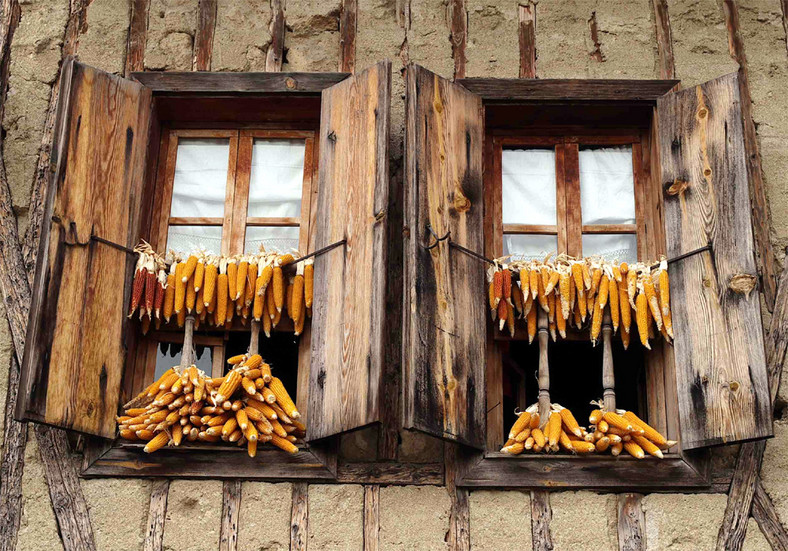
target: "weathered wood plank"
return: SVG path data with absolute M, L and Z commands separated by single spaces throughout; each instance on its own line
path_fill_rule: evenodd
M 618 538 L 620 551 L 646 551 L 645 517 L 642 505 L 642 494 L 638 494 L 629 493 L 617 495 L 618 525 Z
M 12 356 L 9 369 L 8 392 L 4 416 L 4 429 L 2 463 L 0 463 L 0 551 L 16 551 L 17 537 L 22 514 L 22 476 L 25 463 L 25 450 L 27 442 L 27 424 L 15 421 L 13 417 L 19 378 L 19 366 L 16 356 Z
M 364 551 L 379 551 L 380 514 L 380 485 L 364 485 L 363 525 L 364 545 Z
M 312 354 L 310 370 L 307 441 L 317 440 L 379 421 L 385 338 L 383 331 L 385 317 L 387 244 L 385 240 L 388 199 L 388 150 L 391 62 L 381 62 L 325 91 L 322 96 L 321 113 L 318 211 L 324 215 L 317 218 L 314 234 L 315 247 L 320 248 L 344 239 L 346 244 L 316 258 L 313 319 L 311 336 Z
M 211 65 L 214 35 L 215 31 L 218 4 L 217 0 L 199 0 L 197 32 L 194 41 L 193 70 L 198 71 L 210 71 Z
M 360 462 L 358 463 L 340 463 L 337 470 L 336 481 L 341 483 L 396 485 L 442 485 L 444 481 L 444 467 L 442 463 L 420 463 L 384 462 L 378 463 Z
M 228 480 L 223 482 L 222 516 L 220 532 L 219 551 L 236 551 L 238 540 L 238 527 L 241 496 L 241 480 Z
M 57 170 L 44 207 L 49 222 L 41 236 L 29 327 L 22 370 L 17 416 L 112 439 L 116 433 L 115 421 L 124 362 L 125 307 L 130 288 L 128 275 L 133 268 L 133 258 L 120 251 L 89 241 L 93 231 L 106 239 L 133 247 L 138 242 L 141 196 L 150 113 L 151 93 L 137 83 L 108 74 L 74 62 L 69 109 L 61 125 L 63 141 L 59 141 Z
M 149 511 L 147 523 L 147 528 L 144 541 L 144 551 L 162 551 L 163 547 L 164 526 L 165 522 L 170 481 L 165 479 L 154 483 L 151 493 Z
M 566 101 L 609 101 L 652 102 L 672 89 L 680 81 L 672 80 L 613 80 L 597 79 L 591 80 L 577 79 L 510 79 L 464 78 L 456 81 L 472 92 L 481 96 L 486 101 L 541 101 L 545 100 Z
M 347 73 L 271 73 L 189 72 L 135 72 L 130 75 L 157 94 L 206 94 L 217 93 L 229 95 L 250 93 L 254 94 L 273 93 L 296 95 L 306 94 L 315 95 L 347 78 Z
M 671 31 L 667 0 L 652 0 L 656 33 L 658 59 L 660 78 L 665 79 L 671 79 L 675 78 L 675 65 L 673 52 Z
M 147 40 L 148 21 L 150 5 L 150 0 L 132 0 L 131 5 L 131 12 L 126 51 L 125 69 L 124 74 L 128 77 L 131 72 L 144 70 L 144 56 Z
M 406 194 L 404 301 L 403 349 L 404 425 L 443 438 L 479 448 L 484 447 L 485 407 L 485 307 L 483 298 L 484 266 L 478 260 L 450 249 L 448 240 L 428 251 L 423 244 L 432 240 L 428 227 L 441 237 L 449 233 L 453 241 L 475 251 L 483 251 L 483 118 L 481 98 L 419 66 L 411 64 L 407 70 L 406 151 L 410 152 L 405 166 Z
M 730 488 L 725 513 L 719 530 L 716 550 L 721 551 L 737 551 L 741 549 L 745 538 L 753 500 L 765 448 L 765 441 L 742 443 Z
M 548 492 L 544 490 L 531 491 L 530 499 L 531 507 L 532 550 L 537 551 L 552 551 L 554 548 L 552 540 L 550 525 L 552 518 L 552 512 Z
M 777 275 L 774 252 L 770 235 L 771 230 L 769 208 L 766 196 L 766 187 L 763 175 L 757 134 L 752 112 L 752 102 L 750 90 L 748 65 L 739 23 L 738 7 L 735 0 L 723 0 L 723 7 L 728 35 L 730 54 L 739 65 L 738 80 L 741 103 L 741 112 L 750 196 L 750 202 L 752 210 L 752 228 L 761 279 L 761 289 L 767 309 L 771 312 L 774 307 L 777 288 Z
M 665 194 L 664 206 L 668 257 L 711 244 L 714 250 L 687 258 L 672 266 L 671 285 L 675 339 L 674 348 L 683 450 L 772 436 L 772 418 L 758 293 L 739 293 L 728 287 L 733 276 L 756 274 L 747 179 L 746 153 L 742 131 L 738 79 L 735 73 L 692 88 L 665 95 L 657 101 L 661 170 L 660 180 Z
M 290 551 L 307 551 L 308 529 L 308 484 L 304 482 L 298 482 L 293 484 L 292 491 L 292 499 L 290 541 Z
M 759 480 L 757 484 L 752 507 L 752 514 L 759 526 L 764 536 L 774 550 L 783 550 L 788 549 L 788 533 L 777 515 L 774 504 Z
M 536 3 L 532 0 L 528 0 L 527 2 L 519 5 L 518 10 L 519 23 L 518 30 L 520 59 L 519 70 L 519 76 L 521 79 L 526 78 L 536 78 L 536 41 L 535 37 L 536 17 Z
M 786 255 L 776 297 L 775 306 L 771 319 L 769 329 L 765 339 L 766 359 L 768 372 L 771 402 L 775 404 L 781 381 L 782 369 L 788 348 L 788 255 Z
M 449 23 L 450 39 L 452 47 L 452 56 L 454 63 L 454 80 L 458 79 L 465 78 L 467 58 L 466 53 L 468 26 L 468 15 L 465 0 L 449 0 L 447 8 L 449 12 L 447 16 Z
M 445 442 L 444 448 L 445 485 L 450 497 L 451 504 L 448 537 L 449 549 L 460 551 L 470 551 L 470 516 L 469 491 L 465 488 L 459 487 L 457 483 L 462 475 L 464 466 L 462 459 L 463 451 L 459 445 L 449 442 Z
M 271 36 L 271 41 L 266 56 L 266 71 L 271 72 L 280 72 L 282 68 L 284 53 L 285 30 L 286 28 L 284 6 L 284 0 L 271 0 L 271 7 L 272 17 L 269 29 Z
M 339 30 L 340 34 L 340 58 L 339 71 L 344 72 L 351 73 L 355 72 L 356 54 L 357 19 L 358 7 L 357 0 L 342 0 L 340 12 Z

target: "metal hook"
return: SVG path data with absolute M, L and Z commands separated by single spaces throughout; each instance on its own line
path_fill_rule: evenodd
M 425 250 L 430 250 L 437 246 L 440 242 L 445 240 L 450 237 L 450 231 L 447 232 L 443 237 L 439 237 L 435 232 L 431 226 L 431 224 L 427 224 L 426 227 L 427 231 L 435 238 L 435 242 L 430 245 L 422 245 Z

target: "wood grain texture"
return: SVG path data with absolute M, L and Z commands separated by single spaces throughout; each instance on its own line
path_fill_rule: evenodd
M 197 30 L 194 41 L 193 66 L 193 70 L 198 71 L 209 71 L 211 67 L 213 44 L 216 23 L 218 3 L 217 0 L 199 0 L 198 9 L 198 19 Z
M 147 528 L 144 541 L 144 551 L 162 551 L 163 547 L 164 526 L 166 518 L 166 514 L 170 481 L 165 479 L 154 483 L 151 493 L 149 510 L 147 522 Z
M 58 141 L 57 166 L 44 208 L 46 221 L 56 217 L 60 222 L 48 223 L 41 237 L 20 388 L 17 416 L 108 438 L 114 437 L 117 408 L 125 356 L 124 339 L 126 320 L 124 313 L 134 258 L 120 251 L 89 241 L 92 234 L 132 247 L 138 242 L 141 196 L 152 94 L 137 83 L 111 75 L 75 62 L 70 84 L 70 107 L 58 128 L 62 133 Z M 66 243 L 87 243 L 72 247 Z
M 260 94 L 264 93 L 296 95 L 318 95 L 321 91 L 334 85 L 348 77 L 347 73 L 241 73 L 219 72 L 133 72 L 131 76 L 158 94 L 178 94 L 185 93 Z
M 671 79 L 675 78 L 675 65 L 673 52 L 671 31 L 667 0 L 652 0 L 654 15 L 659 69 L 660 78 L 665 79 Z
M 144 70 L 144 55 L 146 47 L 147 39 L 148 20 L 150 7 L 150 0 L 132 0 L 131 5 L 131 11 L 129 29 L 127 40 L 125 67 L 124 74 L 128 77 L 131 72 Z
M 550 525 L 552 518 L 552 512 L 548 492 L 544 490 L 531 491 L 530 499 L 531 507 L 531 513 L 532 549 L 535 551 L 551 551 L 554 549 L 551 532 Z
M 680 81 L 672 80 L 625 80 L 603 79 L 511 79 L 489 78 L 461 78 L 456 82 L 486 100 L 507 101 L 539 101 L 543 100 L 578 101 L 652 102 L 672 89 Z
M 363 521 L 364 551 L 379 551 L 380 516 L 380 485 L 364 485 Z
M 269 28 L 271 35 L 271 41 L 266 56 L 266 71 L 271 72 L 281 72 L 284 56 L 284 48 L 286 25 L 284 6 L 284 0 L 271 0 L 272 19 Z
M 442 485 L 444 481 L 444 467 L 442 463 L 365 462 L 339 463 L 336 475 L 336 481 L 342 483 L 396 485 Z
M 752 516 L 757 522 L 764 536 L 771 546 L 773 550 L 783 550 L 788 549 L 788 533 L 777 514 L 774 504 L 759 479 L 757 483 L 752 508 Z
M 308 484 L 304 482 L 297 482 L 293 484 L 292 491 L 291 525 L 290 532 L 290 551 L 306 551 L 308 538 Z
M 452 241 L 477 252 L 484 249 L 482 157 L 483 153 L 483 118 L 481 98 L 419 66 L 411 64 L 407 69 L 406 134 L 405 205 L 405 249 L 403 347 L 403 392 L 404 427 L 483 449 L 485 429 L 485 344 L 484 265 L 474 258 L 451 250 L 447 240 L 429 251 L 422 246 L 430 236 L 426 229 L 428 225 L 441 237 L 450 231 Z
M 466 53 L 468 29 L 468 15 L 465 0 L 449 0 L 447 8 L 448 12 L 447 18 L 449 23 L 450 39 L 452 47 L 452 56 L 454 63 L 454 80 L 458 79 L 465 78 L 467 59 Z
M 536 21 L 536 3 L 532 0 L 528 0 L 527 2 L 518 6 L 518 32 L 520 60 L 519 65 L 519 76 L 521 79 L 528 78 L 536 78 L 536 41 L 535 37 Z
M 771 228 L 769 208 L 766 196 L 766 187 L 761 162 L 757 132 L 752 113 L 752 102 L 750 90 L 748 64 L 739 22 L 738 6 L 735 0 L 724 0 L 722 4 L 727 28 L 730 54 L 739 65 L 738 80 L 741 103 L 741 112 L 752 215 L 752 229 L 760 274 L 760 287 L 767 309 L 773 311 L 776 296 L 777 278 L 776 262 L 771 239 Z
M 357 0 L 342 0 L 339 21 L 340 43 L 340 58 L 339 71 L 344 72 L 351 73 L 355 72 L 356 56 L 356 45 L 358 5 Z
M 782 368 L 788 349 L 788 255 L 786 255 L 778 287 L 774 309 L 765 341 L 766 357 L 769 381 L 771 402 L 775 404 L 782 376 Z
M 470 551 L 470 515 L 469 492 L 467 488 L 459 487 L 457 483 L 464 472 L 463 451 L 460 445 L 445 441 L 444 447 L 445 485 L 450 498 L 451 505 L 447 541 L 451 550 L 464 551 Z
M 320 136 L 318 217 L 314 231 L 315 248 L 320 248 L 344 239 L 347 244 L 315 258 L 314 306 L 311 337 L 312 351 L 309 390 L 307 441 L 313 441 L 380 421 L 380 389 L 382 382 L 383 365 L 387 246 L 385 239 L 388 201 L 388 147 L 391 62 L 382 62 L 323 92 Z
M 4 413 L 5 424 L 4 428 L 2 462 L 0 466 L 0 551 L 16 551 L 17 537 L 22 515 L 22 477 L 25 464 L 25 450 L 28 439 L 27 424 L 18 422 L 13 419 L 13 413 L 15 405 L 19 379 L 19 364 L 16 356 L 12 356 L 9 369 L 8 396 Z
M 668 257 L 711 244 L 714 252 L 695 255 L 673 265 L 671 273 L 675 363 L 683 450 L 768 437 L 773 434 L 771 404 L 764 352 L 762 324 L 758 294 L 742 295 L 727 289 L 731 277 L 741 274 L 756 274 L 747 179 L 746 154 L 742 132 L 738 79 L 734 73 L 692 88 L 666 95 L 657 102 L 661 172 L 659 179 L 665 193 L 664 207 Z
M 228 480 L 223 482 L 222 503 L 222 512 L 220 532 L 219 547 L 219 551 L 236 551 L 238 542 L 238 529 L 239 515 L 241 500 L 241 480 Z
M 716 550 L 721 551 L 738 551 L 742 548 L 746 534 L 749 519 L 766 443 L 762 441 L 757 442 L 749 442 L 742 444 L 731 484 L 724 516 L 718 534 Z
M 629 494 L 618 494 L 617 499 L 618 523 L 618 539 L 620 551 L 644 551 L 647 549 L 645 527 L 645 515 L 642 506 L 642 494 L 627 493 Z

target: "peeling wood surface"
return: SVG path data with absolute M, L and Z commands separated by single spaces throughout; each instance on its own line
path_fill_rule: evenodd
M 380 516 L 380 485 L 364 485 L 363 522 L 364 551 L 379 551 Z
M 446 442 L 444 448 L 445 488 L 450 497 L 451 506 L 450 512 L 448 538 L 449 548 L 453 551 L 470 551 L 470 515 L 469 490 L 458 486 L 457 482 L 462 475 L 464 466 L 463 457 L 463 451 L 460 445 Z
M 307 551 L 308 529 L 308 484 L 304 482 L 293 483 L 292 492 L 291 526 L 290 533 L 290 551 Z
M 209 94 L 213 93 L 230 94 L 261 94 L 318 95 L 321 91 L 334 85 L 349 77 L 346 73 L 286 73 L 274 72 L 252 73 L 210 72 L 134 72 L 130 76 L 158 94 L 177 94 L 188 93 Z
M 536 78 L 536 41 L 535 37 L 536 21 L 536 10 L 537 4 L 532 0 L 528 0 L 527 2 L 518 6 L 518 16 L 519 20 L 518 31 L 520 57 L 519 74 L 519 78 Z
M 170 481 L 165 479 L 154 483 L 151 493 L 149 511 L 147 522 L 147 528 L 144 541 L 144 551 L 161 551 L 163 547 L 164 526 L 166 518 L 166 513 Z
M 583 79 L 514 79 L 480 78 L 461 78 L 456 82 L 474 93 L 480 95 L 486 101 L 514 102 L 519 101 L 530 102 L 546 100 L 565 101 L 592 101 L 643 102 L 652 103 L 676 86 L 680 82 L 675 80 Z
M 483 251 L 483 188 L 482 173 L 483 117 L 481 97 L 417 65 L 410 65 L 407 70 L 406 127 L 406 151 L 413 152 L 406 161 L 404 310 L 403 403 L 405 428 L 414 428 L 435 436 L 479 448 L 484 447 L 485 405 L 485 343 L 484 267 L 477 259 L 450 249 L 447 239 L 428 251 L 423 244 L 435 241 L 426 229 L 429 225 L 438 236 L 451 235 L 451 240 L 474 251 Z
M 377 422 L 382 418 L 380 410 L 385 338 L 383 331 L 385 317 L 387 244 L 385 240 L 388 199 L 388 151 L 391 62 L 381 62 L 323 92 L 321 110 L 318 212 L 323 214 L 317 219 L 314 235 L 315 249 L 346 239 L 346 244 L 314 259 L 315 276 L 313 317 L 311 338 L 312 350 L 309 385 L 307 441 L 314 441 Z
M 223 482 L 222 517 L 220 530 L 219 551 L 236 551 L 238 542 L 238 527 L 241 496 L 241 480 L 228 480 Z
M 764 452 L 766 445 L 765 441 L 742 443 L 730 488 L 725 512 L 718 535 L 716 550 L 721 551 L 737 551 L 742 549 L 755 493 Z
M 468 29 L 468 14 L 465 0 L 449 0 L 447 8 L 448 10 L 448 18 L 450 29 L 450 40 L 452 48 L 452 57 L 454 61 L 454 80 L 458 79 L 465 78 L 467 59 L 466 53 Z
M 281 72 L 284 56 L 284 47 L 286 23 L 285 23 L 284 0 L 271 0 L 271 4 L 272 18 L 269 29 L 271 34 L 271 41 L 266 56 L 266 71 L 271 72 Z
M 542 490 L 531 491 L 530 499 L 531 505 L 531 513 L 532 549 L 535 551 L 551 551 L 554 549 L 551 532 L 550 525 L 552 518 L 552 513 L 549 496 L 549 492 Z
M 652 0 L 656 33 L 656 40 L 660 78 L 665 79 L 671 79 L 675 78 L 675 64 L 672 43 L 671 29 L 668 8 L 668 0 Z
M 763 341 L 763 331 L 758 294 L 744 296 L 728 291 L 728 283 L 735 274 L 756 274 L 744 141 L 737 74 L 730 74 L 688 89 L 666 95 L 657 102 L 661 175 L 658 180 L 666 192 L 664 205 L 668 257 L 711 244 L 714 251 L 693 256 L 673 265 L 671 275 L 675 359 L 681 429 L 681 442 L 683 450 L 772 436 L 772 416 Z M 672 196 L 669 188 L 679 181 L 688 183 L 686 189 Z
M 218 4 L 217 0 L 199 0 L 197 31 L 194 40 L 193 70 L 198 71 L 210 71 L 217 14 Z
M 351 73 L 355 72 L 356 58 L 356 44 L 358 7 L 357 0 L 342 0 L 339 21 L 340 45 L 340 60 L 339 71 L 344 72 Z
M 647 550 L 645 528 L 645 515 L 642 506 L 643 494 L 628 493 L 617 495 L 618 527 L 618 539 L 620 551 L 643 551 Z
M 132 71 L 142 71 L 144 68 L 144 57 L 147 41 L 148 20 L 150 7 L 150 0 L 132 0 L 131 5 L 131 12 L 126 52 L 125 69 L 124 74 L 128 77 Z

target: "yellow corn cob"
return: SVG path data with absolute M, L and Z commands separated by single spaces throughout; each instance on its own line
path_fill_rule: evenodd
M 573 434 L 578 437 L 580 437 L 582 433 L 578 423 L 570 410 L 566 408 L 562 408 L 559 412 L 562 421 L 567 431 L 568 432 Z
M 585 297 L 585 284 L 583 276 L 583 264 L 577 262 L 572 264 L 571 268 L 576 290 L 576 298 L 581 318 L 584 322 L 587 315 L 587 307 Z
M 256 283 L 258 272 L 258 265 L 254 261 L 250 261 L 247 268 L 247 273 L 245 289 L 245 306 L 251 306 L 256 292 Z
M 614 265 L 611 265 L 612 274 L 613 278 L 612 276 L 611 283 L 613 280 L 617 283 L 623 281 L 622 273 L 620 267 L 613 264 Z
M 228 259 L 226 267 L 226 270 L 228 286 L 229 301 L 234 302 L 237 296 L 237 288 L 238 280 L 237 282 L 238 266 L 236 260 L 232 259 Z M 230 308 L 228 305 L 228 309 Z
M 175 287 L 174 310 L 176 314 L 181 312 L 185 308 L 186 290 L 186 283 L 183 279 L 183 274 L 185 270 L 185 263 L 178 263 L 175 272 Z
M 512 455 L 517 455 L 521 453 L 524 449 L 524 443 L 516 442 L 504 447 L 501 450 L 502 453 L 506 453 Z
M 550 271 L 549 279 L 545 287 L 545 294 L 551 294 L 555 288 L 559 284 L 560 278 L 560 273 L 554 269 Z
M 547 295 L 545 293 L 544 277 L 539 277 L 537 285 L 537 299 L 540 306 L 545 312 L 549 313 L 550 311 Z
M 507 311 L 506 324 L 510 337 L 514 338 L 515 332 L 515 324 L 514 307 L 507 303 Z
M 522 268 L 519 273 L 520 279 L 520 288 L 524 297 L 528 296 L 530 293 L 530 279 L 529 270 L 526 268 Z
M 621 331 L 620 335 L 622 343 L 624 350 L 628 350 L 628 348 L 630 341 L 630 333 L 626 331 Z M 627 309 L 628 307 L 628 302 L 626 301 L 621 301 L 621 303 L 626 305 Z
M 547 429 L 547 434 L 548 442 L 551 448 L 555 448 L 558 444 L 558 440 L 560 436 L 562 420 L 560 413 L 556 412 L 552 412 L 548 420 Z
M 267 312 L 267 308 L 264 304 L 263 308 L 262 321 L 262 325 L 264 333 L 269 339 L 271 335 L 272 325 L 272 321 L 270 317 Z
M 601 432 L 602 433 L 606 433 L 608 432 L 610 427 L 608 423 L 605 419 L 601 419 L 597 425 L 597 430 Z
M 219 323 L 223 323 L 226 318 L 228 306 L 228 275 L 225 273 L 219 273 L 217 279 L 216 294 L 217 300 L 216 313 L 216 317 Z
M 631 324 L 631 306 L 628 300 L 627 282 L 624 274 L 622 274 L 622 281 L 618 283 L 618 289 L 620 312 L 620 320 L 621 326 L 624 332 L 629 333 Z M 622 264 L 623 267 L 626 264 Z
M 294 403 L 290 397 L 280 379 L 272 376 L 269 387 L 276 397 L 276 400 L 290 418 L 297 419 L 301 416 Z
M 573 451 L 577 453 L 593 453 L 596 449 L 595 443 L 588 442 L 581 440 L 572 441 Z
M 530 436 L 525 440 L 524 445 L 524 449 L 526 450 L 530 450 L 533 448 L 534 444 L 534 440 L 533 436 Z
M 592 279 L 589 271 L 589 267 L 587 262 L 582 262 L 581 265 L 583 277 L 584 284 L 586 291 L 591 289 Z
M 194 309 L 196 302 L 196 293 L 194 289 L 194 275 L 189 279 L 186 284 L 185 295 L 185 306 L 188 313 L 191 313 Z
M 254 382 L 250 379 L 246 377 L 242 377 L 241 385 L 246 392 L 250 395 L 255 395 L 257 391 Z
M 262 375 L 262 377 L 265 383 L 269 383 L 270 382 L 272 378 L 271 369 L 270 365 L 266 363 L 262 363 L 260 367 Z
M 560 273 L 559 288 L 561 304 L 561 315 L 565 321 L 568 319 L 571 313 L 571 306 L 570 302 L 571 290 L 571 274 L 565 270 Z
M 554 320 L 550 320 L 548 324 L 548 327 L 549 333 L 553 342 L 557 342 L 557 326 Z
M 183 271 L 181 276 L 181 280 L 184 284 L 191 278 L 195 271 L 198 261 L 198 257 L 195 255 L 190 255 L 184 265 Z
M 613 443 L 610 447 L 611 455 L 616 456 L 620 455 L 621 452 L 623 448 L 623 443 L 621 442 L 617 442 L 619 443 Z
M 537 330 L 537 308 L 532 307 L 527 315 L 527 328 L 529 340 L 529 344 L 533 342 L 534 337 L 536 336 Z
M 589 423 L 592 425 L 596 425 L 602 420 L 603 416 L 603 412 L 599 409 L 593 409 L 589 416 Z
M 641 290 L 636 299 L 636 312 L 637 326 L 641 342 L 644 347 L 650 350 L 651 348 L 648 339 L 649 335 L 648 330 L 649 317 L 648 308 L 648 302 L 645 293 Z
M 262 283 L 258 285 L 258 293 L 264 294 L 272 278 L 273 272 L 273 268 L 270 264 L 258 265 L 258 282 L 262 279 Z
M 304 279 L 303 275 L 297 274 L 294 279 L 291 301 L 289 308 L 290 314 L 295 323 L 297 324 L 303 314 L 302 307 L 304 299 Z
M 562 338 L 566 338 L 566 332 L 567 320 L 563 318 L 562 314 L 558 311 L 555 317 L 556 317 L 555 324 L 557 328 L 558 332 Z
M 532 430 L 539 427 L 540 425 L 540 418 L 539 413 L 535 411 L 534 413 L 533 411 L 531 418 L 530 427 Z
M 262 285 L 262 278 L 256 278 L 255 288 L 256 288 L 253 304 L 253 317 L 256 321 L 260 321 L 263 315 L 264 311 L 265 299 L 264 292 L 260 293 Z
M 163 447 L 168 443 L 170 438 L 167 432 L 160 432 L 148 442 L 144 448 L 145 453 L 151 453 Z M 137 436 L 140 437 L 139 433 Z
M 545 436 L 541 429 L 537 428 L 532 430 L 532 436 L 534 440 L 535 445 L 541 448 L 545 447 L 545 440 L 546 442 Z
M 596 451 L 600 453 L 606 451 L 609 446 L 611 442 L 609 436 L 604 436 L 596 441 Z
M 631 423 L 635 427 L 644 431 L 643 435 L 659 447 L 664 447 L 668 441 L 664 436 L 655 429 L 646 423 L 631 411 L 626 411 L 622 416 Z
M 247 358 L 247 354 L 240 354 L 229 358 L 227 361 L 228 364 L 233 365 L 237 365 L 242 363 Z
M 313 303 L 314 275 L 314 267 L 311 261 L 308 261 L 304 267 L 304 287 L 305 305 L 307 308 L 311 308 Z
M 551 323 L 555 323 L 555 317 L 561 317 L 560 314 L 556 316 L 556 303 L 559 302 L 556 297 L 556 293 L 550 293 L 545 296 L 547 296 L 548 310 L 549 310 L 548 315 L 548 319 Z
M 197 293 L 196 296 L 194 310 L 202 319 L 202 315 L 205 310 L 204 299 L 204 287 L 201 287 Z
M 217 266 L 211 262 L 208 262 L 204 271 L 204 291 L 203 298 L 205 307 L 206 306 L 207 308 L 214 299 L 216 288 L 216 283 L 218 272 Z
M 648 454 L 661 459 L 664 457 L 662 452 L 657 445 L 648 439 L 642 436 L 638 435 L 633 435 L 632 441 L 639 446 Z
M 274 302 L 277 312 L 281 313 L 285 300 L 285 285 L 282 267 L 276 266 L 273 269 L 272 281 Z
M 488 297 L 492 319 L 494 322 L 497 316 L 498 301 L 496 301 L 494 286 L 494 282 L 490 281 L 488 285 Z
M 644 450 L 634 441 L 631 440 L 627 442 L 623 442 L 623 447 L 629 454 L 638 459 L 643 459 L 645 456 Z
M 246 259 L 242 259 L 237 265 L 236 272 L 236 277 L 235 294 L 231 294 L 235 302 L 243 296 L 245 300 L 245 293 L 247 277 L 247 273 L 249 264 Z
M 609 283 L 609 309 L 611 316 L 612 325 L 614 334 L 618 330 L 620 318 L 620 310 L 618 288 L 618 284 L 613 278 Z
M 239 424 L 235 417 L 230 417 L 221 427 L 221 436 L 228 437 L 238 428 Z
M 518 285 L 515 282 L 512 286 L 511 291 L 512 303 L 514 307 L 517 317 L 522 317 L 524 302 L 522 291 Z
M 533 306 L 534 302 L 532 297 L 530 293 L 524 295 L 524 300 L 522 317 L 524 318 L 528 316 Z
M 559 437 L 559 441 L 560 447 L 567 451 L 573 451 L 573 443 L 569 436 L 568 436 L 566 432 L 562 431 Z
M 607 422 L 611 427 L 614 427 L 623 431 L 632 431 L 635 429 L 630 422 L 626 419 L 620 415 L 614 412 L 605 412 L 603 416 L 603 420 Z
M 591 285 L 590 290 L 593 295 L 597 294 L 600 289 L 600 284 L 603 273 L 601 269 L 595 266 L 591 275 Z
M 262 357 L 258 354 L 252 354 L 243 362 L 243 366 L 251 370 L 257 369 L 261 366 L 263 362 Z
M 643 283 L 643 289 L 645 293 L 652 316 L 657 325 L 657 329 L 661 331 L 662 325 L 662 316 L 658 300 L 652 279 L 649 274 L 645 274 L 642 279 Z
M 531 429 L 527 427 L 519 433 L 517 435 L 514 440 L 518 442 L 523 442 L 529 438 L 532 429 Z
M 199 292 L 199 290 L 203 287 L 205 271 L 205 262 L 203 258 L 199 258 L 193 274 L 193 285 L 195 292 Z
M 604 310 L 604 309 L 607 304 L 609 291 L 610 282 L 609 278 L 607 274 L 603 274 L 599 282 L 598 295 L 597 299 L 600 304 L 600 310 Z
M 630 305 L 633 310 L 636 310 L 636 306 L 635 301 L 637 290 L 637 273 L 635 269 L 632 269 L 627 271 L 627 294 Z
M 532 299 L 536 300 L 538 295 L 538 282 L 540 278 L 539 272 L 536 266 L 532 265 L 529 272 L 529 283 L 530 291 Z
M 235 412 L 235 418 L 234 418 L 237 423 L 238 427 L 243 431 L 247 429 L 249 425 L 249 418 L 245 410 L 241 409 Z
M 578 296 L 577 301 L 574 306 L 573 311 L 573 319 L 575 327 L 579 329 L 582 328 L 583 322 L 580 310 L 580 301 Z
M 279 448 L 292 454 L 297 453 L 299 449 L 295 445 L 284 438 L 283 438 L 275 434 L 271 436 L 271 443 Z
M 666 268 L 662 268 L 659 273 L 659 282 L 660 304 L 664 327 L 666 332 L 670 338 L 673 338 L 672 318 L 670 307 L 670 301 L 669 278 L 667 268 L 667 262 L 663 262 Z
M 232 396 L 233 394 L 238 388 L 241 382 L 242 376 L 237 370 L 234 369 L 229 372 L 221 386 L 219 388 L 215 400 L 217 403 L 221 403 Z

